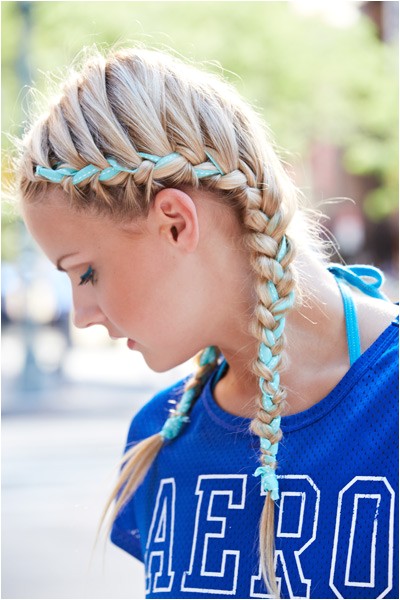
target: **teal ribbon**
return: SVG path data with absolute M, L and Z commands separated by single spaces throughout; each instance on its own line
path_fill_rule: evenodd
M 197 394 L 196 388 L 192 388 L 184 392 L 180 401 L 176 408 L 176 414 L 172 414 L 165 422 L 160 432 L 161 436 L 165 439 L 170 440 L 175 439 L 180 433 L 184 425 L 189 422 L 189 418 L 187 415 L 194 400 Z
M 206 348 L 205 349 L 202 354 L 200 360 L 200 366 L 205 366 L 215 361 L 217 357 L 217 355 L 216 350 L 214 346 L 210 346 Z
M 207 157 L 213 165 L 214 165 L 218 172 L 221 176 L 224 175 L 224 172 L 216 161 L 209 152 L 205 152 L 205 153 Z
M 276 393 L 280 384 L 280 374 L 276 371 L 281 359 L 280 355 L 274 355 L 271 349 L 277 342 L 283 333 L 286 321 L 284 315 L 280 313 L 273 316 L 278 325 L 273 330 L 265 329 L 264 336 L 266 343 L 262 342 L 259 347 L 258 359 L 272 372 L 272 378 L 267 385 Z M 272 444 L 268 438 L 260 436 L 260 447 L 264 452 L 262 456 L 263 465 L 256 469 L 254 476 L 261 476 L 263 490 L 270 494 L 273 500 L 279 499 L 279 487 L 275 470 L 271 465 L 276 462 L 276 457 L 280 443 Z M 274 311 L 284 311 L 293 306 L 295 299 L 293 290 L 285 298 L 280 298 L 277 288 L 273 281 L 268 281 L 266 284 Z M 280 242 L 276 256 L 275 273 L 277 279 L 281 280 L 285 273 L 280 263 L 286 255 L 288 248 L 288 243 L 284 235 Z M 271 413 L 277 409 L 273 401 L 274 395 L 266 392 L 264 388 L 265 378 L 259 377 L 259 386 L 262 393 L 262 404 L 265 411 Z M 281 422 L 281 417 L 277 416 L 267 425 L 262 425 L 270 436 L 278 434 Z M 273 229 L 278 223 L 279 215 L 275 215 L 270 219 L 269 226 Z
M 264 465 L 257 468 L 253 475 L 256 477 L 261 476 L 261 481 L 262 487 L 265 492 L 270 493 L 271 499 L 275 501 L 279 499 L 279 486 L 277 477 L 275 471 L 272 467 L 268 465 Z
M 73 175 L 76 171 L 72 169 L 63 168 L 57 169 L 50 169 L 45 167 L 37 166 L 35 173 L 40 176 L 45 178 L 55 183 L 60 183 L 64 178 L 64 177 Z
M 137 171 L 138 167 L 131 169 L 122 165 L 113 157 L 108 157 L 107 160 L 109 166 L 104 169 L 101 169 L 92 164 L 86 166 L 79 170 L 67 167 L 63 167 L 49 168 L 37 165 L 35 174 L 55 183 L 61 183 L 65 177 L 72 177 L 72 184 L 77 185 L 99 172 L 99 181 L 108 181 L 117 175 L 121 172 L 125 172 L 134 174 Z M 171 153 L 162 157 L 144 152 L 138 152 L 138 155 L 145 160 L 153 161 L 156 171 L 167 165 L 181 155 L 176 152 Z M 194 171 L 199 179 L 217 175 L 224 175 L 224 173 L 213 157 L 206 151 L 206 156 L 215 168 L 213 169 L 206 169 L 194 166 Z
M 180 433 L 185 423 L 189 422 L 189 417 L 187 416 L 175 415 L 177 416 L 172 416 L 168 418 L 164 424 L 162 429 L 160 433 L 163 438 L 167 440 L 171 440 L 176 438 Z

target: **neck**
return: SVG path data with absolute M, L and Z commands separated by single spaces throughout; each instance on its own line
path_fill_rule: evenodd
M 287 313 L 285 331 L 285 350 L 284 367 L 280 373 L 281 384 L 287 390 L 286 405 L 282 414 L 291 414 L 307 409 L 320 400 L 332 389 L 349 368 L 345 323 L 341 296 L 334 278 L 315 257 L 303 257 L 295 263 L 303 285 L 303 296 L 297 306 Z M 228 344 L 221 343 L 220 348 L 229 365 L 229 369 L 226 375 L 217 385 L 214 392 L 217 403 L 227 411 L 245 417 L 254 418 L 257 410 L 256 399 L 259 393 L 258 381 L 251 371 L 250 366 L 258 350 L 258 343 L 245 330 L 243 323 L 248 317 L 249 311 L 237 318 L 236 332 L 232 328 L 227 338 Z

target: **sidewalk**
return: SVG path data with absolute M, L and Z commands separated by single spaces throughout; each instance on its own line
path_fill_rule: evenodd
M 138 561 L 108 543 L 103 567 L 102 561 L 103 543 L 99 544 L 90 565 L 92 548 L 101 511 L 115 480 L 115 469 L 122 451 L 129 420 L 121 416 L 91 417 L 73 413 L 60 413 L 51 415 L 20 415 L 3 418 L 2 565 L 2 598 L 37 599 L 82 598 L 144 598 L 143 567 Z
M 2 465 L 3 469 L 2 519 L 2 598 L 19 599 L 102 599 L 144 598 L 144 576 L 143 565 L 108 542 L 104 560 L 103 555 L 104 543 L 100 544 L 90 559 L 101 511 L 116 479 L 116 468 L 122 452 L 131 418 L 139 408 L 157 392 L 190 372 L 191 363 L 164 374 L 152 374 L 139 354 L 104 349 L 71 349 L 61 377 L 51 376 L 42 379 L 40 389 L 25 392 L 19 379 L 3 375 Z M 94 382 L 97 374 L 100 384 Z

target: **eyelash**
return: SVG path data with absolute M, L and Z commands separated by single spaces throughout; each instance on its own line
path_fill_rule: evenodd
M 93 284 L 95 283 L 95 271 L 93 270 L 91 266 L 89 266 L 87 270 L 84 274 L 80 276 L 80 283 L 77 285 L 85 285 L 90 282 Z

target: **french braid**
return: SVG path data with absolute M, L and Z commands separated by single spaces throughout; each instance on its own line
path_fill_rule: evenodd
M 230 206 L 243 228 L 243 242 L 249 251 L 251 266 L 255 276 L 256 303 L 249 329 L 257 342 L 258 354 L 249 368 L 260 381 L 257 416 L 252 422 L 252 431 L 260 437 L 261 465 L 254 475 L 260 475 L 266 498 L 260 526 L 260 550 L 263 576 L 271 593 L 278 597 L 273 562 L 274 500 L 279 496 L 275 472 L 278 443 L 281 437 L 280 420 L 285 394 L 278 376 L 284 365 L 284 337 L 285 315 L 293 304 L 296 279 L 292 271 L 294 251 L 289 225 L 296 210 L 296 191 L 288 178 L 268 141 L 261 121 L 227 84 L 161 53 L 135 50 L 112 53 L 107 60 L 100 56 L 91 59 L 80 73 L 73 75 L 64 86 L 61 96 L 50 108 L 48 114 L 36 122 L 25 137 L 18 169 L 20 191 L 25 202 L 34 202 L 43 197 L 48 185 L 60 185 L 75 210 L 93 210 L 119 220 L 146 217 L 156 192 L 166 187 L 193 188 L 214 193 L 216 200 Z M 171 412 L 160 432 L 138 443 L 125 454 L 119 479 L 105 508 L 103 519 L 116 499 L 111 516 L 112 521 L 140 484 L 161 448 L 180 434 L 189 418 L 191 409 L 222 354 L 216 347 L 209 347 L 198 353 L 196 371 L 186 384 L 181 400 Z

